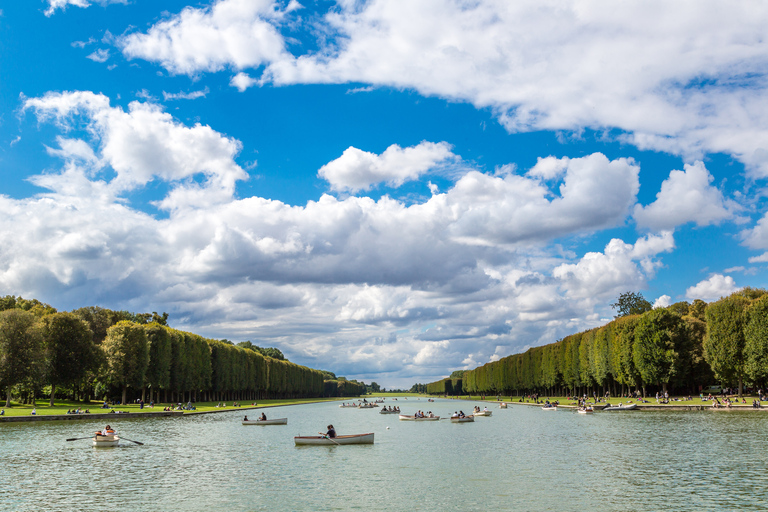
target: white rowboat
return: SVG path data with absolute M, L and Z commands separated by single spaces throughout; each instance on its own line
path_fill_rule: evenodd
M 542 410 L 547 411 L 557 411 L 557 407 L 556 406 L 552 406 L 550 407 L 542 407 Z
M 401 415 L 403 414 L 399 415 L 399 419 L 405 421 L 436 421 L 440 419 L 440 416 L 426 417 L 417 417 L 409 415 Z
M 506 409 L 507 407 L 507 403 L 503 402 L 502 401 L 499 405 L 500 408 L 502 408 Z
M 93 447 L 115 447 L 119 445 L 120 438 L 116 435 L 111 435 L 103 436 L 98 434 L 93 437 Z
M 589 408 L 590 409 L 578 409 L 578 413 L 583 414 L 591 414 L 593 413 L 593 409 Z
M 492 412 L 488 410 L 485 410 L 481 411 L 477 411 L 472 414 L 475 416 L 491 416 L 492 414 Z
M 287 418 L 277 418 L 279 419 L 255 420 L 242 421 L 243 425 L 287 425 Z
M 628 410 L 632 410 L 636 408 L 638 404 L 631 403 L 633 404 L 625 404 L 613 405 L 609 407 L 606 407 L 601 410 L 605 411 L 611 411 Z
M 294 437 L 295 445 L 339 445 L 362 444 L 374 444 L 374 433 L 365 433 L 367 434 L 347 435 L 338 436 L 332 439 L 325 436 L 298 436 Z
M 462 417 L 451 417 L 450 420 L 453 423 L 457 423 L 474 422 L 474 418 L 473 414 L 468 416 Z

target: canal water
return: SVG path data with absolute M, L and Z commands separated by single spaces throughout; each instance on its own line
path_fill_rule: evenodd
M 488 406 L 494 414 L 465 424 L 399 421 L 397 415 L 381 415 L 378 408 L 366 410 L 339 408 L 336 402 L 264 409 L 269 418 L 288 417 L 287 426 L 241 426 L 242 415 L 257 416 L 257 411 L 232 412 L 180 418 L 135 419 L 115 418 L 111 423 L 122 436 L 145 443 L 142 447 L 124 440 L 118 448 L 92 448 L 89 440 L 66 442 L 65 438 L 84 437 L 104 424 L 86 421 L 38 422 L 0 424 L 0 510 L 27 511 L 345 511 L 349 510 L 488 511 L 739 511 L 768 509 L 768 413 L 754 411 L 609 412 L 581 415 L 571 411 L 546 412 L 537 407 L 512 405 L 507 409 L 478 402 L 442 400 L 386 400 L 387 404 L 399 405 L 405 415 L 424 409 L 446 417 L 459 408 L 469 413 L 474 405 Z M 295 447 L 292 436 L 322 433 L 332 423 L 339 434 L 375 432 L 375 445 Z

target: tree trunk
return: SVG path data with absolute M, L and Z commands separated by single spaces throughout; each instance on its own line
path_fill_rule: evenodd
M 122 399 L 121 403 L 124 407 L 126 405 L 127 395 L 127 385 L 124 385 L 123 388 L 122 395 Z
M 49 402 L 50 407 L 53 407 L 54 405 L 55 388 L 55 384 L 52 383 L 51 386 L 51 391 L 50 400 L 50 404 Z
M 11 400 L 11 386 L 8 386 L 7 391 L 7 395 L 5 407 L 8 408 L 12 406 L 10 404 Z
M 143 402 L 145 401 L 146 391 L 146 386 L 143 386 L 142 388 L 142 392 L 141 401 Z
M 743 379 L 740 375 L 739 377 L 739 398 L 742 398 L 743 386 Z

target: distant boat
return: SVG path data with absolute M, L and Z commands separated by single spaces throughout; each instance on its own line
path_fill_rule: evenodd
M 488 410 L 485 410 L 481 411 L 476 411 L 472 414 L 475 416 L 490 416 L 492 415 L 492 411 Z
M 612 411 L 631 410 L 635 409 L 638 405 L 634 403 L 628 404 L 623 404 L 619 403 L 621 404 L 615 405 L 607 406 L 601 410 L 606 411 Z
M 404 415 L 400 414 L 398 419 L 405 421 L 436 421 L 440 419 L 440 416 L 424 417 L 417 417 L 413 415 Z
M 398 410 L 387 410 L 386 408 L 382 408 L 382 409 L 379 414 L 398 414 L 401 412 Z
M 503 402 L 502 401 L 499 405 L 499 408 L 503 408 L 506 409 L 507 407 L 507 403 Z
M 548 406 L 550 407 L 545 406 L 541 408 L 543 409 L 541 410 L 548 411 L 557 411 L 557 407 L 555 406 Z
M 474 418 L 473 414 L 468 416 L 460 417 L 451 417 L 450 420 L 453 423 L 457 423 L 474 422 Z
M 338 436 L 334 438 L 330 438 L 326 436 L 298 436 L 294 437 L 295 445 L 338 445 L 361 444 L 374 444 L 374 433 L 364 433 L 366 434 L 346 435 Z
M 242 425 L 287 425 L 287 418 L 277 418 L 279 419 L 255 420 L 246 420 L 242 421 Z

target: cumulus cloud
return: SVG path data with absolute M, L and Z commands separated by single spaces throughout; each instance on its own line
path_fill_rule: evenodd
M 492 108 L 508 131 L 579 130 L 585 127 L 616 128 L 626 133 L 621 139 L 644 149 L 663 150 L 693 159 L 705 153 L 725 152 L 743 161 L 754 175 L 768 176 L 768 114 L 764 113 L 766 46 L 762 23 L 768 7 L 752 1 L 729 6 L 715 1 L 671 3 L 659 0 L 618 6 L 595 2 L 546 3 L 536 2 L 462 2 L 458 0 L 437 0 L 430 2 L 341 2 L 319 21 L 292 15 L 300 6 L 294 1 L 284 8 L 272 1 L 219 0 L 207 8 L 187 8 L 150 28 L 146 33 L 129 34 L 120 40 L 125 56 L 157 62 L 173 73 L 193 74 L 230 68 L 240 71 L 265 67 L 259 79 L 237 74 L 231 84 L 243 90 L 254 83 L 357 83 L 413 89 L 425 95 L 469 102 L 479 108 Z M 312 24 L 319 47 L 301 55 L 289 53 L 279 28 L 287 22 Z
M 684 166 L 684 171 L 675 170 L 671 171 L 669 178 L 662 183 L 661 189 L 656 197 L 656 201 L 646 206 L 636 205 L 634 211 L 634 217 L 639 227 L 655 230 L 672 229 L 677 226 L 691 222 L 699 226 L 706 226 L 734 218 L 734 211 L 739 207 L 732 201 L 726 200 L 720 190 L 710 185 L 713 179 L 700 160 L 693 164 Z
M 98 49 L 92 53 L 87 56 L 87 58 L 96 62 L 102 63 L 106 62 L 109 58 L 110 54 L 109 50 L 105 49 Z
M 202 71 L 218 71 L 230 66 L 235 69 L 254 68 L 263 64 L 287 58 L 284 40 L 276 28 L 285 14 L 299 7 L 296 2 L 291 2 L 283 11 L 272 0 L 220 0 L 205 8 L 186 7 L 181 13 L 156 24 L 146 34 L 138 33 L 129 34 L 119 39 L 119 44 L 127 58 L 139 58 L 159 63 L 172 73 L 193 75 Z
M 648 278 L 653 277 L 660 263 L 656 258 L 658 254 L 671 251 L 674 247 L 674 240 L 671 232 L 665 232 L 659 235 L 649 235 L 636 241 L 634 245 L 628 244 L 618 239 L 610 240 L 603 253 L 593 252 L 587 253 L 579 262 L 560 265 L 553 270 L 553 275 L 561 281 L 570 298 L 581 299 L 616 296 L 624 290 L 642 288 Z
M 201 98 L 206 96 L 209 92 L 208 86 L 202 90 L 188 92 L 170 93 L 163 91 L 163 96 L 165 101 L 183 99 L 188 99 L 192 100 Z
M 107 97 L 89 92 L 65 92 L 24 100 L 23 110 L 62 130 L 47 151 L 64 162 L 58 172 L 50 170 L 32 179 L 48 191 L 25 200 L 0 196 L 0 287 L 53 302 L 58 307 L 77 307 L 90 303 L 122 309 L 170 311 L 176 326 L 211 336 L 276 345 L 300 363 L 326 368 L 331 360 L 337 370 L 360 377 L 387 373 L 438 378 L 447 368 L 467 358 L 483 362 L 599 324 L 600 310 L 629 284 L 641 289 L 660 264 L 659 256 L 674 246 L 671 234 L 648 235 L 631 244 L 615 239 L 600 253 L 579 254 L 551 243 L 623 223 L 636 200 L 639 166 L 630 159 L 610 160 L 598 153 L 579 158 L 547 159 L 527 172 L 466 173 L 451 186 L 416 204 L 388 198 L 322 196 L 317 200 L 294 206 L 258 196 L 239 198 L 232 191 L 245 174 L 234 160 L 241 144 L 207 126 L 182 124 L 152 102 L 131 102 L 126 109 L 112 105 Z M 152 182 L 163 195 L 156 204 L 169 210 L 160 218 L 131 207 L 131 193 Z M 451 156 L 448 145 L 428 143 L 392 151 L 400 159 L 419 147 Z M 376 179 L 409 179 L 399 166 L 385 166 Z M 334 183 L 355 183 L 340 173 Z
M 706 301 L 714 301 L 738 291 L 741 287 L 736 286 L 734 279 L 730 276 L 725 276 L 721 274 L 714 274 L 707 279 L 700 282 L 693 286 L 689 287 L 686 291 L 686 297 L 691 300 L 700 299 Z
M 237 88 L 239 92 L 243 92 L 250 87 L 258 83 L 258 80 L 254 79 L 244 72 L 241 72 L 234 75 L 230 81 L 230 85 Z
M 185 204 L 203 205 L 231 198 L 236 181 L 247 178 L 246 172 L 233 161 L 241 147 L 239 142 L 223 136 L 209 127 L 198 124 L 190 128 L 180 124 L 158 106 L 151 103 L 131 102 L 127 113 L 119 107 L 111 107 L 107 97 L 90 92 L 49 93 L 42 97 L 26 99 L 24 110 L 34 111 L 40 120 L 53 120 L 65 130 L 73 130 L 81 121 L 98 146 L 97 152 L 87 155 L 90 161 L 98 161 L 114 170 L 116 175 L 109 183 L 109 188 L 116 194 L 142 186 L 155 178 L 179 183 L 177 187 L 159 205 L 170 210 Z M 77 141 L 59 139 L 61 146 L 52 152 L 70 162 L 81 159 L 87 142 L 81 139 Z M 70 171 L 59 176 L 45 175 L 33 179 L 37 184 L 59 191 L 71 184 L 76 171 L 70 166 Z M 183 181 L 195 175 L 203 175 L 208 180 L 202 185 Z
M 668 307 L 671 303 L 671 297 L 668 295 L 662 295 L 655 300 L 653 304 L 653 308 L 663 308 Z
M 53 15 L 57 9 L 63 10 L 70 5 L 85 8 L 90 6 L 91 4 L 96 3 L 103 5 L 118 3 L 126 4 L 129 0 L 47 0 L 49 6 L 44 13 L 49 17 Z
M 391 145 L 380 155 L 364 151 L 351 147 L 344 151 L 341 157 L 323 166 L 318 172 L 318 176 L 328 181 L 332 190 L 354 192 L 371 189 L 374 185 L 384 182 L 393 187 L 398 187 L 407 181 L 418 179 L 421 175 L 447 161 L 459 159 L 451 151 L 451 146 L 445 142 L 435 143 L 425 141 L 416 146 L 402 148 L 397 145 Z

